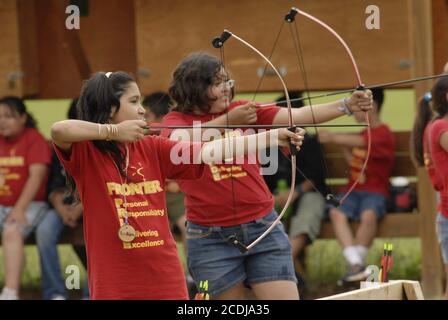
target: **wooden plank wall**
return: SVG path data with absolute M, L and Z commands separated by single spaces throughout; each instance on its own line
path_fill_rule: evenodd
M 443 67 L 448 61 L 448 0 L 432 0 L 432 14 L 433 36 L 433 45 L 434 72 L 439 73 L 441 72 Z
M 17 16 L 17 4 L 15 0 L 2 0 L 0 3 L 0 19 L 2 26 L 0 29 L 1 48 L 0 61 L 0 96 L 7 94 L 21 95 L 22 91 L 22 81 L 19 81 L 13 84 L 8 81 L 11 72 L 20 72 L 22 69 L 20 58 L 19 31 Z
M 135 0 L 137 49 L 138 67 L 149 77 L 140 77 L 144 93 L 167 88 L 172 71 L 184 56 L 191 52 L 204 50 L 219 56 L 219 50 L 212 48 L 211 40 L 226 28 L 248 41 L 268 56 L 285 14 L 294 5 L 324 21 L 335 29 L 346 41 L 358 62 L 364 82 L 370 84 L 409 78 L 410 74 L 409 68 L 400 65 L 410 59 L 410 38 L 408 15 L 409 2 L 405 0 L 388 1 L 380 0 L 374 3 L 379 6 L 381 14 L 381 30 L 368 30 L 365 26 L 365 9 L 372 1 L 356 0 L 320 0 L 286 1 L 288 0 L 229 1 L 224 4 L 216 0 L 203 1 L 199 0 L 167 0 L 163 2 L 155 0 Z M 311 22 L 300 16 L 298 20 L 299 30 L 304 50 L 304 58 L 310 85 L 313 89 L 332 89 L 353 87 L 355 83 L 354 73 L 345 52 L 335 38 L 315 23 Z M 225 50 L 226 64 L 237 81 L 238 91 L 254 91 L 258 82 L 257 69 L 264 66 L 263 61 L 245 47 L 235 40 L 230 39 L 226 44 Z M 286 68 L 287 72 L 286 79 L 288 88 L 295 89 L 303 88 L 289 28 L 286 24 L 272 60 L 276 66 Z M 261 91 L 277 91 L 281 89 L 278 79 L 272 75 L 264 80 Z
M 81 18 L 79 34 L 82 47 L 88 59 L 92 72 L 99 71 L 113 71 L 122 70 L 136 74 L 136 47 L 134 33 L 134 7 L 132 1 L 112 0 L 89 1 L 89 15 Z M 39 25 L 38 31 L 40 73 L 40 98 L 58 98 L 73 97 L 79 94 L 82 79 L 79 73 L 73 56 L 64 34 L 66 30 L 60 19 L 61 11 L 57 2 L 62 0 L 47 0 L 36 2 Z
M 93 71 L 104 70 L 124 70 L 136 73 L 138 67 L 144 93 L 167 88 L 173 70 L 179 61 L 190 52 L 206 50 L 219 55 L 219 51 L 210 46 L 211 39 L 227 28 L 251 42 L 264 53 L 269 53 L 285 13 L 294 5 L 318 17 L 334 28 L 347 42 L 359 64 L 364 82 L 368 84 L 408 78 L 412 71 L 405 65 L 408 60 L 412 65 L 411 42 L 412 29 L 408 13 L 411 5 L 409 0 L 376 1 L 381 13 L 381 30 L 367 30 L 364 25 L 366 16 L 364 8 L 371 3 L 366 0 L 342 0 L 336 3 L 330 0 L 290 0 L 229 1 L 224 4 L 215 0 L 167 0 L 162 2 L 155 0 L 89 0 L 89 17 L 82 17 L 80 35 L 81 43 Z M 58 19 L 57 3 L 63 1 L 68 4 L 69 0 L 0 0 L 0 7 L 2 50 L 0 57 L 0 95 L 13 94 L 43 98 L 71 97 L 78 94 L 81 80 L 64 35 L 65 30 Z M 304 49 L 304 58 L 311 87 L 315 89 L 334 89 L 353 86 L 354 77 L 344 51 L 332 36 L 315 24 L 300 17 L 298 23 Z M 226 45 L 225 53 L 227 65 L 238 82 L 238 90 L 242 92 L 254 90 L 258 82 L 257 70 L 264 66 L 263 61 L 235 40 L 230 40 Z M 439 72 L 448 58 L 448 0 L 433 0 L 431 10 L 433 17 L 434 71 Z M 279 40 L 279 44 L 272 60 L 276 66 L 286 69 L 288 88 L 303 89 L 288 25 L 286 25 Z M 280 90 L 279 82 L 274 76 L 267 76 L 263 82 L 261 91 Z M 25 77 L 10 88 L 7 77 L 10 72 L 23 72 Z

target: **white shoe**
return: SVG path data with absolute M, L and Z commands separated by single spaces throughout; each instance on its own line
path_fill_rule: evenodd
M 17 294 L 17 291 L 9 288 L 4 287 L 0 295 L 0 300 L 19 300 L 19 298 Z
M 59 295 L 54 295 L 51 300 L 68 300 L 62 295 L 61 295 L 57 294 Z

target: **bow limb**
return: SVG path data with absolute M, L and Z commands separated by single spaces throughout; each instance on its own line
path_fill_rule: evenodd
M 213 44 L 217 48 L 221 47 L 228 38 L 232 37 L 239 41 L 248 47 L 259 55 L 273 69 L 280 81 L 282 85 L 285 95 L 287 101 L 288 115 L 288 123 L 290 128 L 294 127 L 291 104 L 288 91 L 285 83 L 282 77 L 279 72 L 267 57 L 262 54 L 259 50 L 249 43 L 236 35 L 225 29 L 223 33 L 219 38 L 214 39 Z M 276 219 L 265 231 L 265 232 L 256 239 L 251 243 L 244 247 L 238 246 L 241 252 L 245 252 L 249 250 L 267 236 L 282 218 L 291 202 L 294 193 L 296 176 L 296 155 L 297 151 L 293 145 L 291 148 L 291 182 L 290 191 L 285 205 Z
M 365 88 L 363 83 L 361 77 L 358 66 L 350 49 L 346 43 L 340 35 L 333 29 L 325 23 L 317 18 L 303 11 L 293 7 L 284 19 L 289 22 L 294 21 L 294 18 L 297 13 L 313 21 L 322 27 L 336 37 L 336 38 L 343 47 L 348 55 L 354 71 L 358 85 L 357 90 L 364 90 Z M 358 177 L 352 184 L 341 199 L 338 201 L 339 205 L 343 203 L 348 196 L 359 183 L 366 169 L 371 150 L 371 133 L 370 122 L 368 112 L 365 112 L 365 121 L 367 125 L 367 149 L 366 158 L 363 164 L 360 172 Z M 331 195 L 327 195 L 327 200 L 331 200 Z

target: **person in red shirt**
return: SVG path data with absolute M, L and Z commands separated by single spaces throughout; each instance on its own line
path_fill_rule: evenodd
M 198 180 L 204 171 L 204 163 L 223 159 L 225 146 L 234 145 L 234 156 L 238 157 L 255 152 L 260 148 L 278 145 L 289 145 L 290 140 L 299 149 L 304 133 L 303 129 L 294 134 L 286 129 L 261 134 L 251 137 L 229 138 L 206 143 L 178 142 L 154 135 L 145 136 L 146 126 L 139 88 L 131 76 L 123 72 L 98 72 L 83 85 L 78 104 L 78 120 L 63 120 L 52 125 L 51 132 L 56 152 L 78 193 L 83 206 L 84 236 L 86 243 L 89 288 L 92 299 L 188 299 L 185 278 L 179 258 L 176 245 L 170 232 L 165 203 L 165 179 Z M 212 156 L 220 153 L 221 158 Z
M 22 267 L 24 262 L 24 240 L 34 229 L 47 212 L 45 189 L 48 176 L 48 166 L 51 160 L 50 146 L 43 136 L 38 132 L 34 119 L 27 112 L 24 102 L 16 97 L 6 97 L 0 100 L 0 230 L 2 234 L 2 241 L 4 262 L 5 284 L 0 296 L 0 300 L 14 300 L 19 298 L 19 291 Z
M 389 179 L 392 173 L 395 157 L 395 138 L 387 125 L 381 121 L 380 112 L 384 97 L 383 89 L 373 89 L 374 108 L 369 111 L 371 134 L 371 150 L 370 157 L 363 175 L 354 189 L 340 206 L 336 208 L 330 208 L 329 214 L 336 236 L 343 248 L 343 253 L 348 265 L 347 273 L 342 277 L 341 282 L 347 282 L 364 280 L 368 275 L 365 270 L 364 265 L 368 250 L 376 234 L 377 222 L 386 212 L 386 200 L 389 194 Z M 321 143 L 334 143 L 343 146 L 350 168 L 347 189 L 358 179 L 367 153 L 367 128 L 359 134 L 351 134 L 320 131 L 319 135 Z M 349 220 L 360 221 L 360 225 L 354 237 L 349 225 Z M 355 117 L 358 123 L 364 121 L 364 115 L 355 112 Z
M 432 90 L 432 108 L 436 115 L 434 120 L 429 125 L 428 131 L 429 143 L 429 155 L 435 171 L 436 175 L 439 179 L 433 178 L 432 181 L 435 182 L 435 187 L 440 190 L 440 201 L 438 209 L 439 213 L 436 221 L 438 238 L 441 248 L 442 255 L 445 266 L 445 271 L 448 275 L 448 77 L 438 79 Z M 448 299 L 448 281 L 447 279 L 445 294 L 445 299 Z
M 299 299 L 291 253 L 291 247 L 282 224 L 278 224 L 263 240 L 243 255 L 235 246 L 233 240 L 247 245 L 259 237 L 273 222 L 278 216 L 274 209 L 274 199 L 260 173 L 260 164 L 256 161 L 243 163 L 235 162 L 224 165 L 209 164 L 202 178 L 195 181 L 178 180 L 179 184 L 186 197 L 185 202 L 187 214 L 187 244 L 189 268 L 199 290 L 202 283 L 208 283 L 207 293 L 214 299 L 239 299 L 243 297 L 246 285 L 250 285 L 257 299 Z M 176 104 L 173 111 L 164 117 L 164 125 L 177 126 L 201 123 L 208 126 L 219 125 L 246 125 L 250 124 L 267 125 L 288 125 L 288 110 L 277 106 L 259 107 L 256 103 L 248 101 L 232 101 L 234 94 L 234 80 L 231 80 L 221 61 L 214 56 L 204 53 L 194 53 L 183 59 L 174 72 L 168 92 Z M 348 111 L 346 106 L 340 101 L 314 107 L 314 118 L 309 106 L 292 110 L 293 122 L 297 124 L 326 121 L 343 115 Z M 371 108 L 371 92 L 355 91 L 348 101 L 348 107 L 357 110 L 367 110 Z M 221 135 L 225 130 L 213 130 L 202 128 L 202 137 L 192 135 L 195 140 L 216 134 Z M 175 140 L 180 130 L 164 129 L 161 134 Z M 225 134 L 234 135 L 248 134 L 252 130 L 234 130 Z

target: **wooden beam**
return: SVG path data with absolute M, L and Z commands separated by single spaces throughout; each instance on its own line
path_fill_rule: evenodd
M 433 39 L 437 39 L 434 42 L 434 58 L 434 62 L 435 72 L 441 71 L 444 66 L 448 61 L 448 33 L 445 31 L 448 30 L 448 1 L 444 0 L 432 0 L 433 32 Z
M 403 281 L 403 287 L 408 301 L 409 300 L 424 300 L 423 292 L 422 291 L 419 282 L 415 281 Z
M 383 238 L 396 237 L 418 237 L 420 233 L 419 226 L 420 214 L 412 213 L 395 213 L 393 214 L 388 214 L 381 220 L 379 224 L 377 233 L 377 237 Z M 332 226 L 330 222 L 323 222 L 321 228 L 320 233 L 318 237 L 320 239 L 330 239 L 335 238 L 335 235 Z M 360 224 L 357 222 L 352 222 L 351 225 L 352 230 L 354 233 Z
M 64 29 L 64 36 L 67 43 L 68 49 L 71 53 L 77 67 L 81 79 L 85 79 L 89 78 L 92 72 L 87 56 L 83 48 L 78 30 L 74 29 L 70 30 L 68 29 Z M 70 4 L 70 1 L 64 0 L 60 0 L 55 3 L 58 11 L 59 23 L 60 27 L 65 26 L 65 21 L 67 17 L 65 11 L 66 7 Z
M 417 192 L 420 216 L 420 231 L 422 247 L 422 274 L 421 278 L 424 292 L 427 297 L 431 298 L 442 295 L 442 267 L 439 250 L 439 246 L 435 232 L 436 204 L 434 191 L 424 168 L 418 168 L 417 172 L 418 178 Z M 409 15 L 411 38 L 411 51 L 414 62 L 412 66 L 411 71 L 413 77 L 430 74 L 434 74 L 433 61 L 433 40 L 431 6 L 431 1 L 410 0 L 410 10 Z M 422 81 L 424 82 L 415 83 L 414 87 L 417 99 L 423 96 L 425 92 L 431 89 L 432 81 Z
M 390 281 L 387 283 L 364 283 L 364 285 L 371 285 L 364 288 L 356 290 L 319 299 L 317 300 L 425 300 L 421 290 L 420 285 L 417 281 L 408 281 L 398 280 L 396 281 Z
M 19 34 L 20 54 L 23 76 L 23 88 L 22 97 L 30 97 L 38 94 L 39 90 L 39 70 L 38 55 L 37 32 L 36 33 L 37 24 L 35 2 L 34 0 L 18 0 L 17 4 L 18 16 Z

